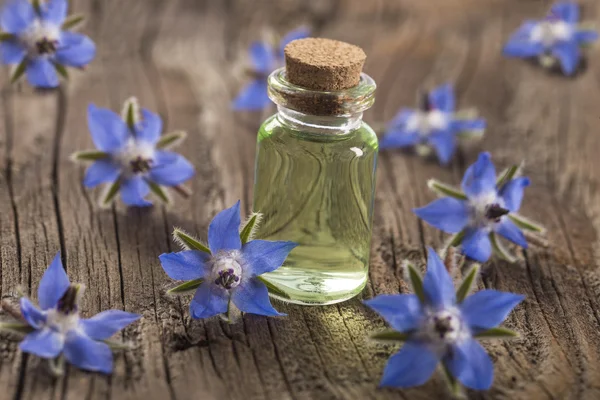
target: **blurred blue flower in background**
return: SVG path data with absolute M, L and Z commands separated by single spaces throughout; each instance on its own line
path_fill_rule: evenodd
M 579 23 L 579 5 L 573 2 L 561 2 L 553 5 L 547 17 L 542 21 L 527 20 L 521 26 L 511 37 L 505 46 L 503 51 L 506 56 L 525 58 L 537 57 L 541 65 L 545 67 L 552 67 L 558 61 L 564 74 L 571 75 L 575 72 L 580 62 L 581 56 L 580 48 L 593 42 L 598 39 L 598 32 Z
M 461 246 L 462 253 L 473 260 L 484 262 L 490 258 L 493 249 L 499 256 L 509 261 L 514 260 L 498 241 L 496 235 L 497 234 L 523 248 L 527 248 L 528 244 L 522 229 L 539 233 L 543 233 L 545 229 L 515 213 L 520 209 L 525 189 L 530 183 L 529 178 L 518 176 L 520 167 L 511 167 L 497 178 L 495 167 L 488 152 L 480 154 L 476 162 L 467 169 L 463 178 L 461 191 L 433 180 L 428 181 L 429 187 L 436 192 L 446 196 L 434 201 L 426 206 L 414 210 L 415 214 L 429 224 L 445 232 L 457 235 L 451 241 L 452 246 Z
M 452 390 L 457 391 L 457 381 L 472 389 L 481 390 L 489 389 L 493 381 L 493 362 L 476 338 L 508 338 L 518 336 L 513 331 L 496 327 L 503 322 L 511 311 L 523 300 L 525 296 L 493 290 L 482 290 L 468 297 L 479 268 L 474 266 L 456 291 L 451 276 L 439 256 L 429 247 L 426 274 L 422 280 L 420 274 L 411 264 L 406 264 L 415 294 L 380 295 L 370 300 L 365 300 L 365 304 L 380 314 L 393 329 L 373 334 L 372 339 L 390 342 L 405 342 L 400 351 L 391 357 L 384 371 L 380 385 L 403 388 L 421 385 L 428 381 L 441 361 Z
M 189 161 L 179 154 L 168 150 L 183 140 L 186 136 L 184 132 L 174 132 L 161 136 L 163 125 L 160 116 L 146 109 L 139 109 L 136 98 L 131 98 L 126 102 L 121 116 L 110 110 L 90 105 L 88 109 L 88 123 L 92 138 L 97 150 L 77 152 L 71 157 L 76 161 L 91 163 L 86 172 L 83 183 L 86 187 L 91 188 L 101 184 L 110 183 L 101 199 L 101 207 L 109 206 L 119 192 L 124 203 L 129 206 L 149 206 L 153 204 L 145 199 L 151 192 L 161 201 L 169 203 L 170 199 L 165 187 L 172 187 L 181 192 L 179 185 L 191 178 L 195 172 Z
M 446 84 L 432 90 L 429 94 L 423 92 L 420 97 L 419 109 L 411 109 L 403 108 L 388 125 L 386 132 L 380 143 L 380 149 L 412 147 L 416 146 L 419 151 L 427 153 L 433 148 L 442 164 L 447 164 L 454 153 L 458 136 L 481 137 L 486 126 L 485 120 L 477 117 L 476 111 L 471 110 L 456 112 L 455 96 L 451 84 Z
M 85 288 L 79 284 L 71 284 L 62 264 L 59 252 L 54 259 L 44 274 L 40 282 L 38 290 L 38 299 L 41 310 L 36 307 L 28 298 L 22 297 L 20 303 L 22 316 L 29 326 L 30 332 L 20 344 L 20 349 L 25 352 L 34 354 L 42 358 L 52 359 L 64 357 L 70 363 L 84 370 L 96 371 L 108 374 L 112 372 L 113 364 L 112 350 L 107 343 L 103 342 L 130 324 L 138 320 L 140 315 L 118 310 L 111 310 L 102 312 L 89 319 L 80 318 L 78 304 Z
M 227 313 L 228 317 L 233 305 L 243 312 L 269 316 L 285 315 L 276 311 L 271 304 L 267 287 L 260 275 L 276 270 L 281 266 L 291 251 L 298 245 L 294 242 L 282 241 L 251 240 L 252 233 L 255 229 L 258 222 L 258 213 L 253 216 L 240 232 L 240 201 L 233 206 L 217 214 L 209 225 L 208 234 L 208 247 L 176 228 L 173 237 L 187 249 L 181 252 L 162 254 L 160 260 L 163 268 L 170 278 L 187 282 L 182 285 L 187 291 L 196 290 L 190 305 L 190 313 L 193 318 L 201 319 Z M 180 293 L 179 287 L 168 291 L 172 293 Z
M 50 0 L 43 2 L 36 0 L 32 2 L 25 0 L 9 0 L 3 8 L 0 14 L 0 24 L 3 31 L 0 35 L 0 54 L 3 64 L 16 64 L 11 76 L 11 82 L 16 82 L 24 73 L 32 86 L 42 88 L 53 88 L 59 85 L 58 73 L 66 78 L 68 74 L 64 66 L 82 68 L 92 61 L 96 52 L 95 46 L 91 39 L 82 34 L 66 30 L 76 26 L 84 19 L 78 15 L 67 18 L 68 0 Z
M 266 41 L 254 42 L 249 48 L 250 56 L 253 67 L 251 74 L 254 78 L 248 85 L 244 87 L 233 102 L 233 110 L 261 110 L 269 106 L 271 102 L 268 96 L 267 79 L 270 73 L 279 68 L 284 66 L 284 49 L 287 44 L 294 40 L 305 38 L 311 34 L 307 28 L 303 27 L 292 31 L 283 37 L 278 47 Z

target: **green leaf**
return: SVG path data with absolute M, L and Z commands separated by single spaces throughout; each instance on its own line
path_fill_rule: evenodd
M 55 63 L 53 64 L 56 70 L 64 79 L 68 80 L 69 78 L 69 74 L 65 66 L 62 65 L 57 63 Z
M 159 185 L 154 182 L 150 181 L 147 181 L 148 184 L 152 193 L 154 194 L 162 201 L 166 204 L 170 204 L 170 199 L 166 191 Z
M 47 359 L 49 369 L 52 375 L 57 378 L 63 376 L 65 371 L 65 360 L 62 354 L 59 356 L 53 359 Z
M 0 42 L 8 41 L 17 39 L 15 35 L 5 32 L 0 32 Z
M 134 349 L 132 345 L 116 341 L 110 340 L 102 340 L 102 342 L 103 342 L 109 346 L 111 350 L 115 351 L 124 350 L 130 350 Z
M 161 136 L 156 145 L 156 148 L 162 149 L 171 148 L 182 142 L 187 137 L 187 133 L 183 131 L 174 131 L 176 132 L 171 132 Z
M 13 69 L 10 75 L 10 80 L 11 84 L 12 84 L 18 81 L 24 74 L 26 70 L 27 63 L 27 59 L 25 58 L 24 60 Z
M 434 179 L 430 179 L 427 183 L 428 187 L 433 191 L 443 196 L 449 196 L 458 199 L 463 200 L 467 200 L 467 196 L 460 190 L 440 182 Z
M 201 285 L 204 280 L 203 278 L 199 278 L 194 280 L 188 281 L 173 288 L 169 289 L 166 293 L 170 295 L 175 295 L 186 294 L 190 292 L 194 291 Z
M 108 158 L 110 157 L 110 154 L 100 151 L 93 150 L 89 151 L 82 151 L 73 153 L 71 157 L 72 161 L 95 161 Z
M 131 97 L 125 101 L 122 113 L 122 117 L 131 131 L 135 133 L 135 125 L 139 122 L 140 118 L 139 106 L 137 98 Z
M 408 275 L 414 292 L 420 300 L 421 302 L 425 302 L 425 297 L 422 278 L 420 273 L 412 263 L 406 261 L 405 266 L 407 269 Z
M 408 334 L 389 329 L 390 330 L 385 330 L 373 333 L 370 336 L 371 339 L 384 342 L 403 342 L 408 340 L 409 336 Z
M 452 374 L 448 368 L 446 367 L 445 363 L 441 363 L 445 378 L 452 396 L 456 398 L 464 398 L 464 395 L 462 387 L 459 382 Z
M 496 234 L 493 231 L 489 236 L 492 246 L 493 251 L 497 255 L 502 259 L 510 263 L 516 262 L 516 258 L 508 252 L 508 250 L 500 243 Z
M 505 185 L 513 179 L 519 174 L 521 167 L 520 165 L 513 165 L 502 172 L 497 180 L 496 185 L 496 186 L 499 192 L 503 187 Z
M 536 232 L 544 235 L 546 231 L 544 227 L 518 214 L 512 213 L 507 216 L 518 226 L 518 227 L 525 230 L 530 231 Z
M 450 241 L 446 247 L 448 248 L 453 247 L 459 247 L 461 244 L 465 236 L 467 230 L 463 230 L 451 237 Z
M 485 130 L 480 129 L 478 130 L 474 130 L 460 131 L 457 135 L 459 138 L 464 139 L 475 139 L 480 138 L 484 135 L 485 131 Z
M 0 331 L 3 331 L 11 333 L 25 335 L 30 333 L 34 331 L 35 329 L 25 323 L 17 322 L 0 322 Z
M 289 299 L 290 297 L 287 293 L 274 284 L 269 281 L 265 278 L 261 276 L 257 276 L 258 281 L 259 280 L 266 285 L 269 291 L 269 293 L 271 293 L 277 296 L 285 299 Z
M 246 224 L 245 224 L 240 233 L 240 236 L 242 244 L 246 244 L 252 238 L 255 231 L 262 218 L 262 214 L 258 213 L 253 213 Z
M 519 334 L 517 332 L 501 327 L 492 328 L 475 334 L 473 336 L 478 339 L 510 339 L 519 337 Z
M 470 109 L 466 109 L 460 110 L 454 114 L 454 118 L 460 120 L 471 120 L 477 118 L 479 114 L 475 108 L 468 108 Z
M 62 30 L 68 30 L 73 29 L 77 27 L 82 24 L 85 20 L 84 16 L 80 14 L 74 14 L 67 17 L 61 27 Z
M 115 198 L 119 191 L 121 185 L 120 180 L 117 180 L 109 186 L 105 193 L 102 197 L 101 202 L 101 206 L 106 207 L 110 205 Z
M 36 12 L 40 17 L 41 15 L 41 0 L 32 0 L 32 4 Z
M 174 240 L 178 242 L 188 248 L 205 252 L 211 255 L 210 249 L 205 245 L 190 235 L 178 228 L 174 228 L 173 234 Z
M 479 264 L 475 264 L 469 271 L 463 280 L 461 284 L 456 293 L 457 303 L 461 303 L 467 296 L 471 290 L 472 287 L 479 272 L 480 268 Z

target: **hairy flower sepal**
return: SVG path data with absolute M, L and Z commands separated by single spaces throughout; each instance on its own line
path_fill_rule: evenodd
M 170 278 L 186 282 L 169 290 L 169 294 L 180 294 L 195 291 L 194 296 L 190 304 L 190 315 L 197 319 L 207 318 L 220 315 L 231 322 L 238 311 L 268 316 L 277 316 L 284 315 L 275 310 L 270 302 L 268 288 L 261 275 L 275 270 L 281 266 L 289 254 L 298 244 L 291 242 L 279 241 L 251 240 L 260 220 L 260 214 L 253 214 L 241 229 L 240 204 L 239 200 L 234 206 L 217 214 L 209 226 L 207 246 L 197 239 L 179 229 L 173 231 L 174 240 L 182 246 L 185 251 L 163 254 L 159 257 L 163 268 Z
M 496 177 L 496 170 L 489 153 L 481 153 L 476 162 L 467 169 L 462 182 L 461 189 L 433 180 L 428 181 L 428 187 L 442 197 L 426 206 L 413 210 L 417 216 L 429 224 L 443 231 L 455 235 L 448 241 L 448 247 L 460 247 L 462 253 L 468 257 L 479 262 L 487 261 L 492 253 L 512 263 L 516 258 L 508 252 L 499 240 L 500 236 L 523 248 L 527 248 L 528 240 L 538 235 L 544 235 L 545 229 L 538 224 L 525 218 L 517 213 L 521 205 L 525 189 L 530 183 L 529 178 L 521 176 L 521 166 L 512 166 Z M 541 242 L 534 239 L 533 242 Z
M 8 0 L 0 13 L 0 24 L 3 31 L 0 35 L 0 55 L 2 63 L 13 66 L 10 78 L 11 83 L 17 82 L 24 74 L 32 86 L 42 88 L 54 88 L 59 86 L 59 75 L 66 79 L 68 75 L 66 67 L 82 69 L 92 61 L 95 56 L 96 50 L 95 45 L 91 39 L 84 35 L 70 31 L 83 21 L 82 16 L 75 16 L 67 17 L 68 4 L 67 0 L 30 1 L 26 0 Z
M 486 336 L 486 332 L 503 332 L 508 336 L 508 330 L 498 330 L 497 326 L 504 321 L 513 308 L 523 300 L 524 296 L 492 290 L 483 290 L 467 297 L 473 285 L 476 271 L 471 271 L 456 291 L 448 271 L 452 266 L 446 266 L 432 249 L 428 249 L 427 272 L 423 280 L 415 267 L 409 275 L 415 294 L 389 295 L 380 295 L 364 303 L 377 312 L 386 320 L 393 330 L 374 333 L 372 339 L 379 341 L 404 343 L 402 349 L 391 357 L 385 369 L 380 385 L 405 388 L 424 384 L 431 376 L 440 363 L 445 374 L 451 391 L 455 394 L 461 390 L 459 383 L 474 390 L 488 390 L 493 381 L 493 363 L 483 348 L 475 339 L 479 336 Z
M 385 134 L 380 143 L 380 148 L 401 148 L 414 147 L 419 155 L 426 156 L 434 150 L 442 164 L 447 164 L 456 150 L 457 138 L 480 138 L 483 134 L 486 127 L 486 121 L 479 117 L 475 109 L 456 111 L 456 103 L 452 85 L 446 84 L 434 89 L 429 93 L 419 92 L 418 109 L 402 108 L 389 124 Z
M 71 160 L 82 163 L 90 163 L 84 178 L 84 185 L 89 188 L 104 184 L 105 189 L 100 201 L 101 207 L 109 207 L 119 193 L 125 205 L 143 207 L 153 205 L 145 198 L 151 194 L 163 203 L 170 204 L 169 188 L 186 197 L 190 193 L 181 185 L 195 174 L 194 167 L 183 156 L 169 150 L 186 139 L 185 133 L 179 131 L 162 135 L 163 124 L 159 116 L 146 109 L 140 108 L 135 97 L 126 101 L 120 116 L 109 110 L 90 105 L 88 109 L 88 126 L 97 149 L 77 152 L 72 155 Z
M 50 360 L 51 371 L 56 374 L 62 373 L 64 360 L 82 369 L 110 374 L 113 368 L 112 349 L 119 343 L 108 340 L 113 335 L 140 318 L 140 315 L 117 310 L 104 311 L 88 319 L 80 318 L 79 301 L 84 291 L 84 285 L 70 283 L 62 264 L 58 253 L 41 279 L 38 289 L 38 299 L 40 308 L 36 307 L 27 297 L 20 298 L 20 312 L 9 312 L 18 322 L 0 322 L 0 330 L 22 335 L 25 335 L 19 346 L 22 351 Z M 3 303 L 3 308 L 8 311 L 7 306 Z

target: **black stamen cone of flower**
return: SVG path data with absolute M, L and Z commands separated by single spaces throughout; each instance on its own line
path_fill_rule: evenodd
M 450 316 L 445 317 L 441 318 L 436 316 L 434 319 L 435 326 L 435 330 L 439 335 L 442 340 L 449 332 L 453 332 L 454 330 L 451 323 L 452 317 Z
M 420 90 L 418 93 L 418 107 L 421 111 L 426 112 L 428 112 L 432 110 L 432 105 L 430 101 L 428 92 L 425 90 Z
M 59 301 L 57 305 L 57 309 L 61 312 L 65 314 L 70 314 L 78 311 L 78 306 L 79 292 L 82 286 L 74 284 L 69 286 L 65 293 Z
M 130 163 L 133 173 L 144 173 L 149 171 L 151 167 L 152 161 L 152 160 L 141 158 L 143 157 L 139 156 L 137 158 L 131 161 L 130 162 Z
M 510 212 L 509 210 L 502 207 L 498 204 L 492 204 L 487 207 L 486 212 L 486 218 L 487 218 L 496 222 L 499 222 L 502 216 L 509 214 Z
M 52 54 L 56 52 L 58 41 L 54 40 L 49 40 L 49 39 L 45 37 L 35 43 L 39 54 Z
M 219 285 L 226 289 L 230 289 L 234 287 L 240 281 L 240 277 L 236 275 L 234 269 L 230 268 L 231 269 L 223 270 L 219 271 L 219 277 L 215 280 L 215 284 Z

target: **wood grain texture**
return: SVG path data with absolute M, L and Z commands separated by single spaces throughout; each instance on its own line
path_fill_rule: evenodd
M 506 321 L 506 326 L 521 333 L 520 340 L 485 344 L 495 362 L 496 376 L 493 388 L 485 393 L 468 392 L 472 399 L 600 399 L 600 284 L 598 231 L 600 227 L 600 135 L 600 54 L 591 50 L 586 71 L 573 79 L 547 74 L 521 61 L 501 58 L 502 44 L 523 19 L 542 16 L 551 3 L 543 1 L 491 0 L 168 0 L 76 0 L 73 10 L 90 15 L 85 31 L 98 43 L 98 57 L 84 74 L 77 74 L 60 90 L 38 94 L 26 85 L 9 87 L 3 74 L 0 101 L 0 286 L 2 297 L 12 296 L 18 285 L 33 294 L 47 265 L 59 249 L 71 278 L 87 285 L 84 308 L 90 315 L 110 307 L 143 313 L 143 320 L 124 331 L 123 339 L 134 343 L 136 350 L 116 356 L 115 372 L 110 378 L 69 368 L 63 379 L 49 379 L 38 359 L 19 353 L 15 342 L 0 340 L 0 399 L 89 399 L 202 400 L 405 399 L 446 398 L 445 388 L 439 376 L 420 388 L 406 390 L 376 389 L 384 364 L 395 348 L 367 343 L 366 335 L 385 323 L 360 302 L 377 294 L 407 292 L 400 262 L 407 257 L 423 264 L 425 246 L 441 246 L 444 236 L 416 219 L 411 210 L 435 198 L 425 187 L 429 177 L 457 184 L 465 169 L 483 149 L 491 151 L 498 167 L 527 160 L 526 171 L 533 181 L 524 204 L 523 213 L 547 225 L 551 247 L 525 250 L 516 264 L 493 262 L 487 265 L 478 286 L 522 293 L 528 297 Z M 360 297 L 339 305 L 315 308 L 276 304 L 289 317 L 272 319 L 246 314 L 239 323 L 230 326 L 217 319 L 198 321 L 189 319 L 186 299 L 165 296 L 169 283 L 156 256 L 175 249 L 169 237 L 174 225 L 203 237 L 214 214 L 241 198 L 246 214 L 251 210 L 252 174 L 257 127 L 270 112 L 232 114 L 229 103 L 242 85 L 247 45 L 269 27 L 282 33 L 301 24 L 311 25 L 315 34 L 360 45 L 368 55 L 366 70 L 379 84 L 376 105 L 365 116 L 370 123 L 388 121 L 400 106 L 412 106 L 417 88 L 454 81 L 460 106 L 477 106 L 490 126 L 482 143 L 464 145 L 449 168 L 399 152 L 381 153 L 369 285 Z M 122 205 L 103 211 L 96 204 L 97 193 L 82 188 L 83 169 L 69 162 L 71 152 L 92 147 L 85 120 L 88 103 L 119 110 L 123 101 L 132 95 L 164 117 L 166 130 L 188 130 L 188 141 L 180 150 L 198 168 L 190 200 L 178 199 L 171 209 L 126 210 Z M 600 4 L 595 0 L 581 1 L 585 20 L 600 20 Z

